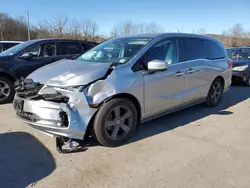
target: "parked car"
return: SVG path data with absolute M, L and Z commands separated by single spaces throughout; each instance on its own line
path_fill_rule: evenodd
M 4 51 L 18 44 L 23 43 L 22 41 L 0 41 L 0 54 L 3 50 Z
M 247 86 L 250 86 L 250 47 L 238 47 L 236 48 L 230 48 L 228 51 L 228 56 L 232 59 L 233 65 L 233 72 L 232 81 L 235 83 L 242 83 Z
M 153 119 L 162 115 L 195 105 L 199 103 L 204 103 L 208 106 L 216 106 L 221 100 L 223 93 L 230 88 L 232 73 L 232 64 L 222 43 L 217 39 L 205 36 L 191 34 L 168 33 L 164 34 L 145 34 L 115 38 L 107 41 L 95 47 L 73 60 L 63 60 L 41 68 L 35 71 L 16 85 L 16 94 L 14 102 L 14 108 L 18 116 L 33 127 L 68 142 L 77 139 L 83 140 L 87 133 L 91 132 L 100 144 L 107 146 L 117 146 L 123 144 L 134 132 L 138 123 Z
M 73 40 L 55 39 L 41 39 L 39 40 L 32 40 L 19 44 L 0 53 L 0 104 L 12 101 L 15 92 L 14 85 L 14 81 L 26 76 L 38 68 L 56 61 L 65 58 L 69 59 L 93 47 L 94 44 L 84 41 Z

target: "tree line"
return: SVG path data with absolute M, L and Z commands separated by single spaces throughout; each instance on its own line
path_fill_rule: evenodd
M 100 29 L 97 23 L 89 19 L 84 19 L 80 21 L 75 19 L 71 19 L 67 17 L 61 16 L 52 19 L 48 21 L 43 21 L 36 25 L 33 24 L 29 25 L 28 24 L 26 17 L 22 16 L 15 18 L 5 13 L 0 13 L 0 40 L 14 40 L 25 41 L 29 40 L 28 33 L 28 28 L 30 35 L 30 39 L 49 38 L 63 38 L 84 40 L 100 42 L 108 38 L 133 34 L 146 33 L 164 32 L 166 31 L 163 26 L 153 22 L 149 23 L 141 23 L 137 24 L 130 20 L 115 24 L 111 30 L 109 36 L 100 35 Z M 212 36 L 217 38 L 223 42 L 226 47 L 243 46 L 250 45 L 250 31 L 245 31 L 243 27 L 240 23 L 237 23 L 228 29 L 223 30 L 221 34 L 208 34 L 205 28 L 201 28 L 192 31 L 195 33 Z M 174 32 L 182 32 L 181 30 L 173 31 Z

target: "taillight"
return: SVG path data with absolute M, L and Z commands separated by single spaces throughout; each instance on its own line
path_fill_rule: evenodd
M 233 62 L 231 61 L 229 61 L 227 62 L 230 68 L 234 67 L 233 66 Z

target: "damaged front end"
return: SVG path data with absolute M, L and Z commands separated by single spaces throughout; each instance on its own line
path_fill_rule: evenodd
M 31 79 L 24 79 L 16 83 L 16 95 L 14 101 L 14 108 L 18 116 L 33 127 L 41 131 L 50 135 L 68 138 L 71 139 L 83 139 L 88 125 L 90 120 L 96 111 L 98 109 L 90 108 L 90 107 L 85 96 L 83 92 L 78 92 L 75 90 L 70 90 L 67 88 L 62 88 L 51 86 L 43 85 L 38 83 L 34 83 Z

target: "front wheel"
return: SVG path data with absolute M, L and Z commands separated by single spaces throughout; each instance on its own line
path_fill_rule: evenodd
M 245 86 L 250 86 L 250 75 L 249 77 L 244 83 Z
M 210 107 L 217 106 L 219 103 L 222 97 L 223 91 L 223 84 L 221 80 L 222 79 L 216 78 L 211 85 L 206 99 L 205 105 Z
M 0 77 L 0 104 L 4 104 L 12 101 L 14 97 L 15 92 L 14 88 L 13 83 L 12 81 L 4 77 Z
M 94 135 L 99 143 L 105 146 L 112 147 L 118 146 L 122 144 L 129 139 L 132 134 L 136 128 L 138 117 L 136 108 L 132 101 L 128 99 L 122 98 L 114 98 L 109 101 L 102 106 L 97 113 L 93 123 L 93 131 Z

